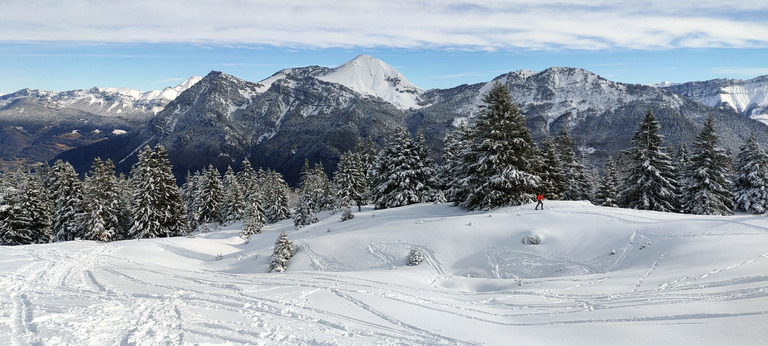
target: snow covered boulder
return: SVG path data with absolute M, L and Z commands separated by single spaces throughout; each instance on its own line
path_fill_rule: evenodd
M 538 233 L 532 232 L 530 232 L 523 237 L 522 242 L 523 244 L 530 245 L 538 245 L 542 243 L 544 239 L 544 236 Z

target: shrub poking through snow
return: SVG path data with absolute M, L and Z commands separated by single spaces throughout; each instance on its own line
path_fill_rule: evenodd
M 348 208 L 344 208 L 341 216 L 341 220 L 342 222 L 345 221 L 350 220 L 354 218 L 354 214 L 351 212 L 350 208 L 346 207 Z
M 540 234 L 535 233 L 532 233 L 525 235 L 522 240 L 522 243 L 528 245 L 538 245 L 542 243 L 543 241 L 543 236 Z
M 281 272 L 285 271 L 289 259 L 293 256 L 294 252 L 293 245 L 291 241 L 287 239 L 287 236 L 285 232 L 282 232 L 278 238 L 275 244 L 274 251 L 271 258 L 269 272 L 278 271 L 276 272 Z
M 411 266 L 415 266 L 421 264 L 424 260 L 424 255 L 422 251 L 416 248 L 411 248 L 410 252 L 408 256 L 408 265 Z

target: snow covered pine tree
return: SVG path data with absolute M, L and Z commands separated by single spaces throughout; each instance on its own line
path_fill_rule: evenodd
M 276 241 L 270 263 L 269 272 L 275 272 L 273 271 L 281 272 L 285 271 L 289 260 L 294 254 L 293 245 L 291 241 L 287 239 L 287 236 L 285 232 L 282 232 Z
M 459 156 L 460 166 L 457 173 L 463 178 L 454 181 L 455 203 L 468 210 L 486 210 L 503 206 L 518 205 L 532 201 L 540 186 L 541 178 L 535 173 L 535 145 L 525 124 L 525 119 L 513 102 L 506 87 L 497 82 L 484 97 L 485 104 L 482 108 L 475 124 L 469 130 L 469 137 Z
M 714 120 L 711 115 L 705 122 L 702 130 L 695 140 L 691 159 L 691 165 L 685 167 L 687 180 L 683 188 L 683 202 L 682 211 L 686 213 L 704 215 L 732 215 L 733 197 L 731 190 L 732 177 L 730 175 L 730 168 L 729 159 L 724 150 L 716 145 L 718 140 L 714 124 Z
M 768 212 L 768 155 L 760 146 L 753 133 L 751 134 L 744 146 L 742 146 L 738 156 L 735 169 L 734 184 L 735 189 L 734 198 L 736 209 L 756 214 L 762 214 Z
M 679 190 L 675 168 L 666 148 L 662 146 L 663 136 L 659 134 L 660 125 L 653 113 L 649 109 L 634 135 L 633 140 L 634 147 L 626 151 L 630 160 L 628 174 L 624 181 L 620 195 L 620 206 L 635 209 L 674 212 L 679 209 L 678 194 Z
M 179 236 L 187 234 L 189 230 L 186 214 L 176 182 L 172 172 L 170 163 L 167 158 L 167 152 L 163 146 L 159 145 L 152 149 L 146 146 L 139 154 L 139 160 L 134 166 L 131 172 L 131 181 L 134 188 L 131 203 L 131 212 L 134 222 L 129 232 L 130 238 L 150 238 Z

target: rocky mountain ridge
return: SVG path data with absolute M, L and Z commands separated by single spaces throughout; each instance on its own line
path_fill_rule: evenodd
M 732 110 L 742 115 L 768 124 L 768 76 L 762 76 L 747 80 L 725 79 L 717 79 L 705 81 L 700 81 L 664 86 L 665 89 L 708 106 Z
M 723 145 L 735 152 L 751 131 L 768 143 L 768 127 L 728 109 L 708 107 L 667 90 L 655 87 L 612 82 L 584 69 L 556 67 L 539 72 L 520 70 L 501 75 L 489 82 L 444 89 L 422 90 L 414 86 L 391 66 L 370 56 L 360 56 L 337 68 L 313 66 L 282 70 L 256 84 L 215 70 L 181 93 L 162 110 L 128 133 L 74 149 L 58 156 L 73 163 L 79 171 L 87 170 L 94 156 L 111 157 L 121 171 L 128 171 L 135 159 L 135 153 L 145 145 L 163 144 L 167 148 L 178 178 L 211 163 L 223 170 L 227 165 L 238 166 L 243 158 L 248 158 L 256 166 L 275 168 L 295 182 L 305 158 L 322 164 L 330 174 L 342 152 L 353 148 L 358 138 L 370 138 L 382 146 L 398 126 L 404 126 L 413 133 L 422 131 L 437 160 L 443 147 L 442 138 L 458 123 L 471 122 L 480 110 L 484 93 L 495 83 L 505 84 L 525 115 L 535 139 L 556 134 L 563 128 L 570 132 L 591 167 L 600 167 L 608 155 L 615 156 L 631 145 L 631 137 L 644 113 L 650 108 L 662 123 L 662 130 L 669 147 L 692 142 L 706 116 L 715 117 Z

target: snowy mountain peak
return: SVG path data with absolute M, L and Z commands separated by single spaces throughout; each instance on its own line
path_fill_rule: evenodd
M 193 76 L 173 87 L 167 87 L 161 90 L 156 90 L 145 92 L 136 89 L 124 88 L 103 88 L 97 87 L 92 90 L 99 92 L 103 92 L 109 94 L 117 94 L 136 101 L 145 102 L 149 102 L 158 100 L 169 101 L 173 100 L 182 92 L 198 82 L 203 78 L 198 76 Z
M 360 93 L 381 98 L 402 109 L 419 108 L 420 97 L 424 91 L 411 83 L 398 71 L 390 65 L 369 55 L 360 55 L 350 61 L 318 78 L 325 81 L 341 84 Z
M 747 80 L 725 79 L 718 79 L 677 84 L 663 87 L 667 90 L 691 99 L 707 106 L 732 110 L 745 116 L 768 124 L 768 76 L 762 76 Z

